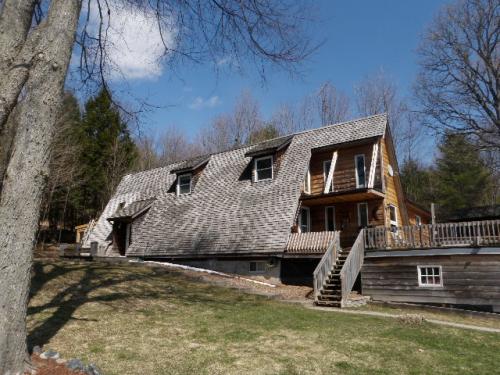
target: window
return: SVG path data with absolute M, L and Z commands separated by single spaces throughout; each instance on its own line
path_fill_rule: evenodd
M 262 157 L 254 159 L 254 165 L 255 181 L 259 181 L 273 178 L 273 156 L 265 156 L 267 157 Z
M 304 192 L 308 194 L 311 194 L 311 179 L 310 170 L 308 169 L 305 177 L 304 184 Z
M 331 160 L 325 160 L 323 163 L 323 168 L 324 184 L 326 185 L 329 173 L 331 166 Z M 334 191 L 333 190 L 333 176 L 332 179 L 331 184 L 329 187 L 328 192 Z
M 366 187 L 366 183 L 365 162 L 365 158 L 364 154 L 360 154 L 355 156 L 355 163 L 356 183 L 356 187 L 358 188 L 362 188 Z
M 419 215 L 415 215 L 415 222 L 417 226 L 421 226 L 422 225 L 422 221 L 420 216 Z
M 418 278 L 419 286 L 424 287 L 442 287 L 443 285 L 442 274 L 442 270 L 441 266 L 417 266 L 418 272 Z
M 177 179 L 177 195 L 185 194 L 189 194 L 191 193 L 192 183 L 192 175 L 190 174 L 186 174 L 182 175 L 179 175 Z
M 367 227 L 369 223 L 368 222 L 368 204 L 366 203 L 358 203 L 357 207 L 358 209 L 358 225 L 361 227 Z
M 393 233 L 397 233 L 398 229 L 397 212 L 397 207 L 391 204 L 390 206 L 389 204 L 389 210 L 390 226 L 391 230 Z
M 325 208 L 325 230 L 328 231 L 335 231 L 335 207 L 333 206 L 328 206 L 326 207 Z
M 249 266 L 249 271 L 252 273 L 264 273 L 266 270 L 266 265 L 264 261 L 250 261 Z
M 309 232 L 310 230 L 310 212 L 309 208 L 305 207 L 303 207 L 300 212 L 299 223 L 300 231 L 303 232 Z

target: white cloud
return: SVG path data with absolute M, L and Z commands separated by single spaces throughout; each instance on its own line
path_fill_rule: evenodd
M 222 103 L 219 97 L 220 96 L 215 95 L 205 99 L 202 97 L 196 97 L 193 102 L 189 105 L 189 108 L 195 110 L 200 110 L 206 108 L 212 108 L 217 106 L 221 104 Z
M 137 80 L 142 79 L 153 79 L 162 75 L 164 67 L 164 46 L 155 15 L 152 11 L 142 9 L 114 1 L 109 1 L 110 10 L 109 23 L 106 46 L 106 52 L 109 65 L 107 74 L 114 80 L 125 79 Z M 169 30 L 162 30 L 163 39 L 168 47 L 174 47 L 175 30 L 172 26 Z M 91 15 L 96 25 L 98 20 L 97 9 L 91 9 Z

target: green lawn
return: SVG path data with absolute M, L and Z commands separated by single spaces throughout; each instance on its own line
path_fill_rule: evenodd
M 178 273 L 138 266 L 110 265 L 100 263 L 36 262 L 28 321 L 31 344 L 41 344 L 59 351 L 66 358 L 78 357 L 98 364 L 106 374 L 409 374 L 498 374 L 498 356 L 500 352 L 500 335 L 443 327 L 430 324 L 408 325 L 397 320 L 312 310 L 303 307 L 212 285 L 188 278 Z

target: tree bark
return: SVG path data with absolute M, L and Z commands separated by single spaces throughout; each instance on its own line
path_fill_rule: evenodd
M 48 171 L 50 145 L 53 137 L 58 112 L 61 106 L 65 79 L 73 45 L 81 6 L 81 0 L 52 0 L 46 22 L 43 27 L 38 29 L 39 37 L 36 45 L 37 61 L 29 68 L 29 76 L 23 88 L 24 98 L 16 103 L 17 121 L 17 129 L 0 199 L 0 292 L 0 355 L 0 374 L 22 374 L 25 368 L 27 357 L 26 334 L 26 316 L 33 248 L 39 216 L 42 195 L 46 182 Z
M 19 60 L 19 56 L 24 46 L 32 21 L 36 0 L 6 0 L 0 14 L 0 77 L 2 77 L 0 84 L 0 130 L 2 129 L 10 112 L 15 105 L 15 101 L 28 76 L 27 65 Z M 12 77 L 15 76 L 17 84 L 12 84 Z

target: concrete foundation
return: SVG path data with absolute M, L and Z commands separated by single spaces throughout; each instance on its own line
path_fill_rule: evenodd
M 238 274 L 238 275 L 247 276 L 269 282 L 276 283 L 280 282 L 281 266 L 281 259 L 274 257 L 263 257 L 261 258 L 239 258 L 235 259 L 231 258 L 216 258 L 194 259 L 164 259 L 168 262 L 212 270 L 225 273 Z

